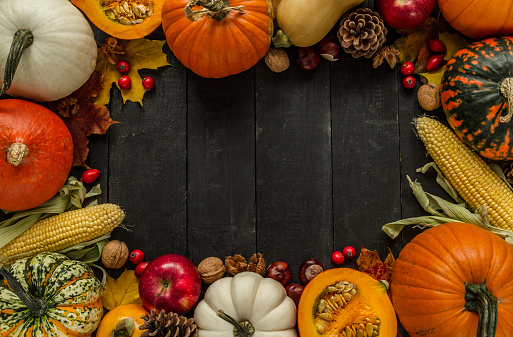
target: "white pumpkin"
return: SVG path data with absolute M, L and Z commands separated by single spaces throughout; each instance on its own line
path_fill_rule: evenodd
M 226 277 L 218 280 L 209 286 L 202 301 L 198 305 L 193 315 L 198 327 L 198 337 L 224 337 L 235 336 L 270 337 L 297 337 L 297 333 L 295 328 L 297 313 L 295 304 L 291 298 L 287 296 L 284 287 L 274 279 L 266 278 L 252 272 L 244 272 L 231 277 Z M 254 330 L 254 334 L 239 333 L 234 327 L 234 323 L 230 323 L 218 316 L 219 309 L 231 318 L 240 323 L 247 321 Z
M 37 101 L 53 101 L 65 97 L 83 85 L 88 79 L 95 68 L 97 53 L 97 47 L 91 26 L 79 10 L 67 0 L 0 0 L 0 79 L 9 82 L 12 78 L 12 83 L 7 91 L 9 95 Z M 4 78 L 8 57 L 15 34 L 20 30 L 24 31 L 19 37 L 24 36 L 30 40 L 27 30 L 32 34 L 33 42 L 22 51 L 17 68 L 14 60 L 9 60 L 8 76 Z

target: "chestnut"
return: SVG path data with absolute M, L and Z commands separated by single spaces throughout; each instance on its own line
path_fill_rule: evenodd
M 341 46 L 340 45 L 337 41 L 334 36 L 330 35 L 328 35 L 320 41 L 319 45 L 320 51 L 319 49 L 320 56 L 328 60 L 329 61 L 336 61 L 340 59 L 341 50 Z
M 296 306 L 296 308 L 299 304 L 300 298 L 304 290 L 304 286 L 295 283 L 291 283 L 285 287 L 286 291 L 286 292 L 289 297 L 295 302 Z
M 290 283 L 291 279 L 291 271 L 290 267 L 286 262 L 282 261 L 276 261 L 271 264 L 268 268 L 267 273 L 267 277 L 271 278 L 277 281 L 283 285 L 284 287 Z
M 306 284 L 318 274 L 325 270 L 322 264 L 322 263 L 317 260 L 312 258 L 312 259 L 305 260 L 300 266 L 299 273 L 301 282 L 306 285 Z
M 300 69 L 306 72 L 314 71 L 319 65 L 320 61 L 320 56 L 313 47 L 299 47 L 296 62 Z

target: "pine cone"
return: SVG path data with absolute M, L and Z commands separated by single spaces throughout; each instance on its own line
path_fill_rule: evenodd
M 187 318 L 171 312 L 167 315 L 163 309 L 157 316 L 155 309 L 152 309 L 150 315 L 146 314 L 141 317 L 144 321 L 143 325 L 139 326 L 139 330 L 147 330 L 141 333 L 141 337 L 197 337 L 197 326 L 194 322 L 194 318 Z
M 340 28 L 337 35 L 344 51 L 351 54 L 355 58 L 363 56 L 370 59 L 380 48 L 386 40 L 387 30 L 378 13 L 368 8 L 360 8 L 350 13 L 346 13 L 341 20 Z

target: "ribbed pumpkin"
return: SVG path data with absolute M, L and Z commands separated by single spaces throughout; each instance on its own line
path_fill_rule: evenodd
M 228 4 L 228 0 L 195 1 L 197 5 L 190 8 L 188 0 L 166 0 L 162 10 L 162 25 L 170 48 L 181 63 L 200 76 L 210 78 L 220 78 L 239 73 L 253 67 L 266 53 L 270 45 L 270 39 L 273 33 L 272 6 L 272 0 L 231 0 Z M 198 11 L 209 11 L 205 15 Z M 190 14 L 188 19 L 185 13 Z
M 56 115 L 46 108 L 38 104 L 18 99 L 0 100 L 0 209 L 12 211 L 24 210 L 38 206 L 55 195 L 65 183 L 71 168 L 73 156 L 73 144 L 71 135 L 63 121 Z
M 438 0 L 438 5 L 444 17 L 455 29 L 468 36 L 475 39 L 481 39 L 496 36 L 501 36 L 508 35 L 513 33 L 513 1 L 508 0 Z
M 442 79 L 442 88 L 441 97 L 443 109 L 449 123 L 460 139 L 483 156 L 494 160 L 513 160 L 513 132 L 511 119 L 513 112 L 513 75 L 511 71 L 513 67 L 513 37 L 497 37 L 476 42 L 457 52 L 448 63 Z
M 95 277 L 93 272 L 84 262 L 70 260 L 64 255 L 56 253 L 43 253 L 31 258 L 18 260 L 5 270 L 0 272 L 6 278 L 0 282 L 0 337 L 34 337 L 49 336 L 54 337 L 77 336 L 90 336 L 97 328 L 103 314 L 103 307 L 101 298 L 102 288 L 100 281 Z
M 463 223 L 449 223 L 429 229 L 418 235 L 403 248 L 393 267 L 391 283 L 391 298 L 399 319 L 411 337 L 447 336 L 478 337 L 489 336 L 502 337 L 511 336 L 513 331 L 513 283 L 510 269 L 513 262 L 513 247 L 497 235 L 474 225 Z

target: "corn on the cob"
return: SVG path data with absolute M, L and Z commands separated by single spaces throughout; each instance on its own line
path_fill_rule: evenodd
M 107 203 L 89 207 L 83 208 L 67 212 L 38 221 L 31 227 L 6 245 L 0 249 L 0 263 L 4 264 L 8 264 L 19 258 L 32 256 L 45 251 L 56 251 L 70 247 L 76 244 L 92 240 L 108 233 L 121 224 L 124 218 L 125 214 L 118 205 Z
M 417 131 L 429 154 L 457 192 L 467 203 L 474 210 L 485 204 L 490 218 L 490 225 L 508 230 L 513 230 L 513 192 L 507 185 L 489 166 L 483 159 L 460 140 L 454 132 L 438 121 L 428 117 L 421 117 L 416 120 Z

